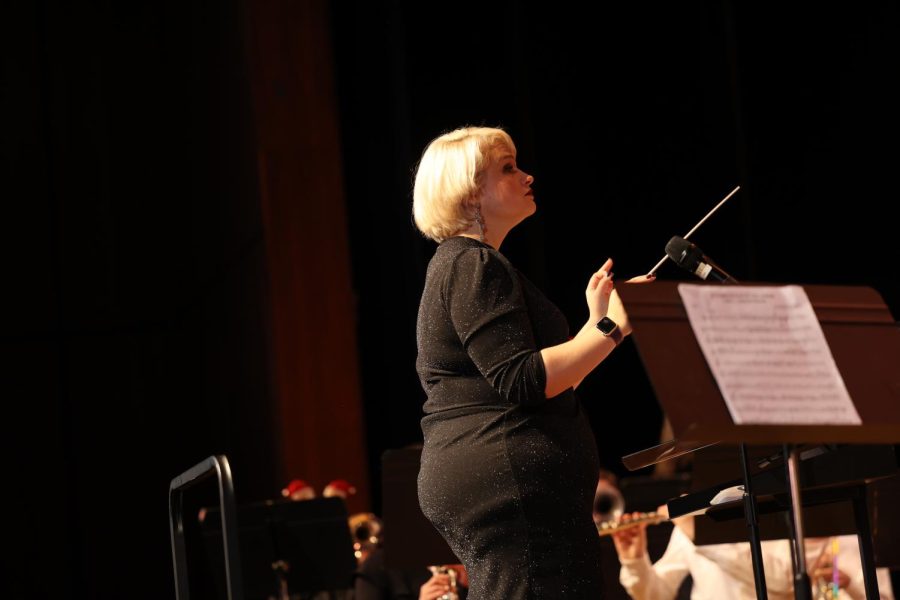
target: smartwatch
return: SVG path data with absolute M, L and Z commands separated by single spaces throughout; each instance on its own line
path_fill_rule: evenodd
M 616 322 L 605 315 L 596 325 L 597 328 L 604 336 L 609 337 L 614 341 L 617 346 L 621 343 L 624 337 L 621 330 Z

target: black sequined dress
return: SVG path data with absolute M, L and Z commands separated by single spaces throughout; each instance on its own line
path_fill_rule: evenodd
M 539 349 L 568 340 L 568 324 L 561 312 L 498 251 L 474 239 L 454 236 L 440 244 L 428 269 L 417 322 L 418 372 L 427 395 L 422 422 L 424 441 L 418 487 L 420 506 L 470 572 L 469 600 L 518 599 L 593 599 L 601 598 L 600 541 L 590 515 L 599 468 L 594 434 L 572 389 L 548 400 L 544 393 L 546 377 Z

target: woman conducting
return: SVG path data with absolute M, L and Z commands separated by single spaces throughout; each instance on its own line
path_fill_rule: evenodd
M 423 153 L 415 176 L 413 211 L 417 228 L 439 244 L 429 264 L 417 320 L 417 371 L 427 395 L 422 422 L 424 441 L 418 487 L 421 508 L 470 573 L 469 600 L 549 598 L 599 598 L 602 594 L 599 539 L 592 518 L 592 503 L 600 466 L 593 433 L 573 389 L 632 331 L 628 317 L 614 289 L 610 258 L 590 278 L 585 293 L 590 317 L 574 338 L 562 313 L 498 251 L 510 230 L 536 211 L 532 176 L 517 168 L 515 144 L 505 131 L 492 128 L 461 128 L 434 139 Z

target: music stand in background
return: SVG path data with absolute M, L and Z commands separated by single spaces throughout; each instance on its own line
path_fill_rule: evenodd
M 900 478 L 887 476 L 896 472 L 898 460 L 894 447 L 889 445 L 834 447 L 826 456 L 812 457 L 808 463 L 802 463 L 807 471 L 802 475 L 805 482 L 821 481 L 827 478 L 848 482 L 855 474 L 860 481 L 870 480 L 866 494 L 871 522 L 880 524 L 873 532 L 876 565 L 880 567 L 899 567 L 896 548 L 898 519 L 892 516 L 896 511 Z M 803 511 L 803 519 L 808 537 L 857 534 L 852 502 L 836 499 L 837 490 L 831 490 L 823 503 L 812 503 L 817 498 L 808 496 Z M 692 463 L 691 495 L 703 495 L 704 489 L 719 489 L 740 470 L 740 454 L 734 446 L 720 444 L 697 452 Z M 764 476 L 758 473 L 755 488 L 757 494 L 761 540 L 787 539 L 791 535 L 783 514 L 788 499 L 779 493 L 765 501 L 764 496 L 784 489 L 784 469 L 776 469 Z M 700 545 L 746 541 L 747 534 L 742 509 L 711 509 L 695 520 L 695 544 Z M 780 456 L 781 448 L 774 446 L 754 446 L 749 449 L 752 461 L 756 464 L 767 461 L 773 456 Z M 861 465 L 843 473 L 837 472 L 851 460 Z M 676 499 L 672 502 L 677 506 L 680 502 Z
M 263 600 L 273 597 L 280 599 L 299 594 L 303 597 L 317 592 L 350 589 L 353 584 L 353 576 L 356 566 L 346 507 L 341 498 L 323 498 L 300 501 L 276 500 L 243 505 L 238 508 L 239 540 L 241 551 L 245 598 L 249 600 Z M 216 509 L 209 509 L 202 528 L 211 574 L 216 581 L 220 581 L 221 530 L 216 524 Z
M 431 565 L 461 564 L 444 539 L 422 513 L 418 502 L 417 479 L 420 466 L 421 447 L 387 450 L 382 456 L 382 474 L 384 537 L 383 545 L 386 565 L 390 568 L 405 570 L 424 569 Z
M 900 522 L 900 518 L 889 519 L 881 518 L 880 515 L 895 515 L 900 504 L 900 477 L 894 477 L 875 482 L 869 486 L 869 504 L 875 514 L 880 516 L 872 519 L 878 524 L 874 542 L 875 565 L 896 570 L 900 573 Z M 894 590 L 900 589 L 900 585 L 895 585 Z
M 832 286 L 804 286 L 851 397 L 861 418 L 863 425 L 735 425 L 696 339 L 677 290 L 678 282 L 659 282 L 643 286 L 625 285 L 618 288 L 633 326 L 636 345 L 658 399 L 672 425 L 674 440 L 622 458 L 628 468 L 634 470 L 718 443 L 741 444 L 742 452 L 741 466 L 746 494 L 737 504 L 743 508 L 750 536 L 758 598 L 766 598 L 759 539 L 753 469 L 745 444 L 780 444 L 785 448 L 788 485 L 786 489 L 793 518 L 795 547 L 803 538 L 803 522 L 799 506 L 803 502 L 800 445 L 808 443 L 829 444 L 892 444 L 900 442 L 900 375 L 896 367 L 900 362 L 900 332 L 878 292 L 866 287 Z M 869 527 L 864 493 L 860 496 L 858 481 L 850 483 L 856 495 L 852 498 L 868 595 L 873 598 L 877 593 L 871 540 L 863 531 Z M 795 577 L 805 577 L 805 569 L 798 568 Z M 804 560 L 800 551 L 797 566 L 802 568 Z M 680 514 L 669 505 L 673 517 Z
M 662 478 L 651 476 L 631 476 L 623 478 L 619 483 L 619 487 L 625 502 L 625 512 L 648 512 L 655 511 L 660 505 L 664 504 L 670 499 L 690 491 L 691 479 L 687 474 L 678 474 L 670 477 Z

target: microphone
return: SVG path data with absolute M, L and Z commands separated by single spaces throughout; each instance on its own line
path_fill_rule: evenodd
M 738 281 L 711 260 L 693 243 L 679 236 L 673 236 L 666 246 L 666 255 L 674 262 L 682 268 L 695 274 L 701 279 L 723 283 L 738 283 Z

